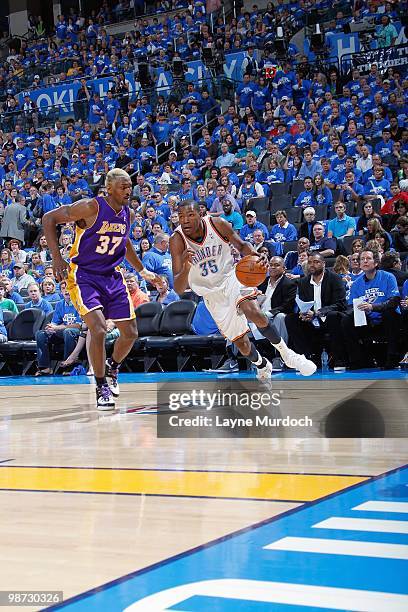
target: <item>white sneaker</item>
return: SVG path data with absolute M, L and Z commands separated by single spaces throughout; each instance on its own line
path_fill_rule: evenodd
M 256 367 L 256 376 L 258 380 L 267 380 L 271 378 L 272 372 L 272 365 L 269 361 L 265 359 L 266 363 L 266 365 L 262 368 Z
M 119 370 L 113 368 L 109 359 L 106 362 L 106 369 L 105 373 L 107 378 L 109 379 L 108 383 L 113 396 L 118 399 L 120 393 L 118 379 Z
M 310 376 L 314 374 L 317 370 L 317 366 L 313 362 L 309 360 L 303 355 L 299 355 L 294 351 L 288 348 L 287 348 L 280 354 L 284 362 L 289 368 L 298 370 L 303 376 Z
M 100 387 L 96 387 L 97 406 L 98 410 L 111 410 L 115 409 L 115 401 L 110 388 L 108 384 L 104 384 L 104 385 Z

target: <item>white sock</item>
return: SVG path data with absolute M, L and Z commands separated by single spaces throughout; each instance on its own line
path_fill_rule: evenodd
M 277 344 L 273 344 L 273 345 L 282 355 L 282 352 L 286 351 L 288 348 L 284 340 L 282 338 L 281 341 Z

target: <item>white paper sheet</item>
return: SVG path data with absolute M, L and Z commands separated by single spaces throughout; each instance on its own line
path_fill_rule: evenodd
M 355 327 L 358 327 L 367 325 L 367 320 L 366 315 L 364 311 L 358 309 L 359 305 L 365 302 L 365 300 L 362 296 L 358 298 L 354 298 L 353 300 L 354 322 Z
M 297 296 L 296 297 L 296 303 L 299 308 L 300 312 L 300 313 L 304 314 L 313 309 L 314 303 L 314 301 L 305 302 L 302 300 Z

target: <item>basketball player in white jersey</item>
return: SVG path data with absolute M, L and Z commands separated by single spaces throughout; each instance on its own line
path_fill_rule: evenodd
M 257 367 L 257 379 L 269 379 L 273 370 L 270 362 L 260 355 L 248 336 L 249 331 L 248 320 L 254 323 L 260 332 L 277 349 L 286 365 L 290 368 L 298 369 L 303 376 L 311 376 L 316 370 L 316 366 L 303 355 L 299 355 L 287 347 L 275 328 L 266 315 L 262 313 L 256 301 L 257 289 L 243 286 L 236 278 L 233 259 L 230 246 L 232 245 L 244 256 L 256 253 L 252 246 L 237 235 L 227 221 L 218 217 L 200 217 L 199 204 L 191 200 L 185 200 L 180 203 L 178 208 L 180 225 L 176 229 L 170 239 L 175 291 L 180 295 L 189 287 L 197 294 L 203 297 L 206 305 L 222 334 L 237 346 L 238 350 Z

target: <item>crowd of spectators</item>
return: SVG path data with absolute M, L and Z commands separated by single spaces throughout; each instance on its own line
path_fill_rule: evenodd
M 267 40 L 270 23 L 290 18 L 293 29 L 301 25 L 309 4 L 325 9 L 326 2 L 298 2 L 287 5 L 280 0 L 264 12 L 254 9 L 226 22 L 217 17 L 214 37 L 201 3 L 168 18 L 139 19 L 138 29 L 117 40 L 104 34 L 106 2 L 99 13 L 86 20 L 74 15 L 58 18 L 54 39 L 43 39 L 40 33 L 0 70 L 0 86 L 6 94 L 6 106 L 15 109 L 19 76 L 33 64 L 51 65 L 67 52 L 77 54 L 71 74 L 58 75 L 60 80 L 82 77 L 74 117 L 64 122 L 58 118 L 51 127 L 39 128 L 38 109 L 27 94 L 22 119 L 10 112 L 0 132 L 0 312 L 36 306 L 52 316 L 46 336 L 39 338 L 39 370 L 48 372 L 47 337 L 63 341 L 67 361 L 80 327 L 64 287 L 56 285 L 40 220 L 45 212 L 92 195 L 105 195 L 104 178 L 109 169 L 120 166 L 131 174 L 134 186 L 130 205 L 136 214 L 130 237 L 146 268 L 167 279 L 157 296 L 124 261 L 124 271 L 134 306 L 155 298 L 164 305 L 179 298 L 174 292 L 168 238 L 178 223 L 178 202 L 189 199 L 199 202 L 201 214 L 223 216 L 242 237 L 271 258 L 280 258 L 281 277 L 270 277 L 263 294 L 283 276 L 299 286 L 298 291 L 315 302 L 315 307 L 302 315 L 288 312 L 289 341 L 303 353 L 313 334 L 342 329 L 341 317 L 348 337 L 359 343 L 346 307 L 354 298 L 364 296 L 369 305 L 366 330 L 382 331 L 389 344 L 388 366 L 397 365 L 406 347 L 393 341 L 406 323 L 408 285 L 405 271 L 408 248 L 408 144 L 407 111 L 408 82 L 404 66 L 382 70 L 374 62 L 366 75 L 355 70 L 345 79 L 333 65 L 322 70 L 292 48 L 296 63 L 285 58 L 272 78 L 266 79 L 262 61 L 254 56 L 254 47 Z M 179 56 L 188 60 L 192 51 L 221 41 L 224 49 L 246 49 L 241 78 L 229 103 L 215 99 L 210 87 L 187 84 L 183 93 L 160 96 L 156 104 L 147 92 L 136 101 L 129 97 L 123 73 L 138 55 L 166 56 L 166 46 L 176 36 Z M 344 292 L 333 318 L 324 313 L 332 298 L 326 290 L 317 305 L 312 291 L 323 279 Z M 104 99 L 92 88 L 93 76 L 115 74 L 115 86 Z M 354 3 L 353 11 L 392 15 L 387 2 Z M 336 364 L 364 365 L 364 355 L 348 354 L 347 347 L 333 355 Z M 60 232 L 61 253 L 68 260 L 75 228 L 66 224 Z M 33 87 L 40 87 L 44 79 L 35 77 Z M 8 337 L 3 326 L 0 339 Z M 56 78 L 48 73 L 47 82 Z

